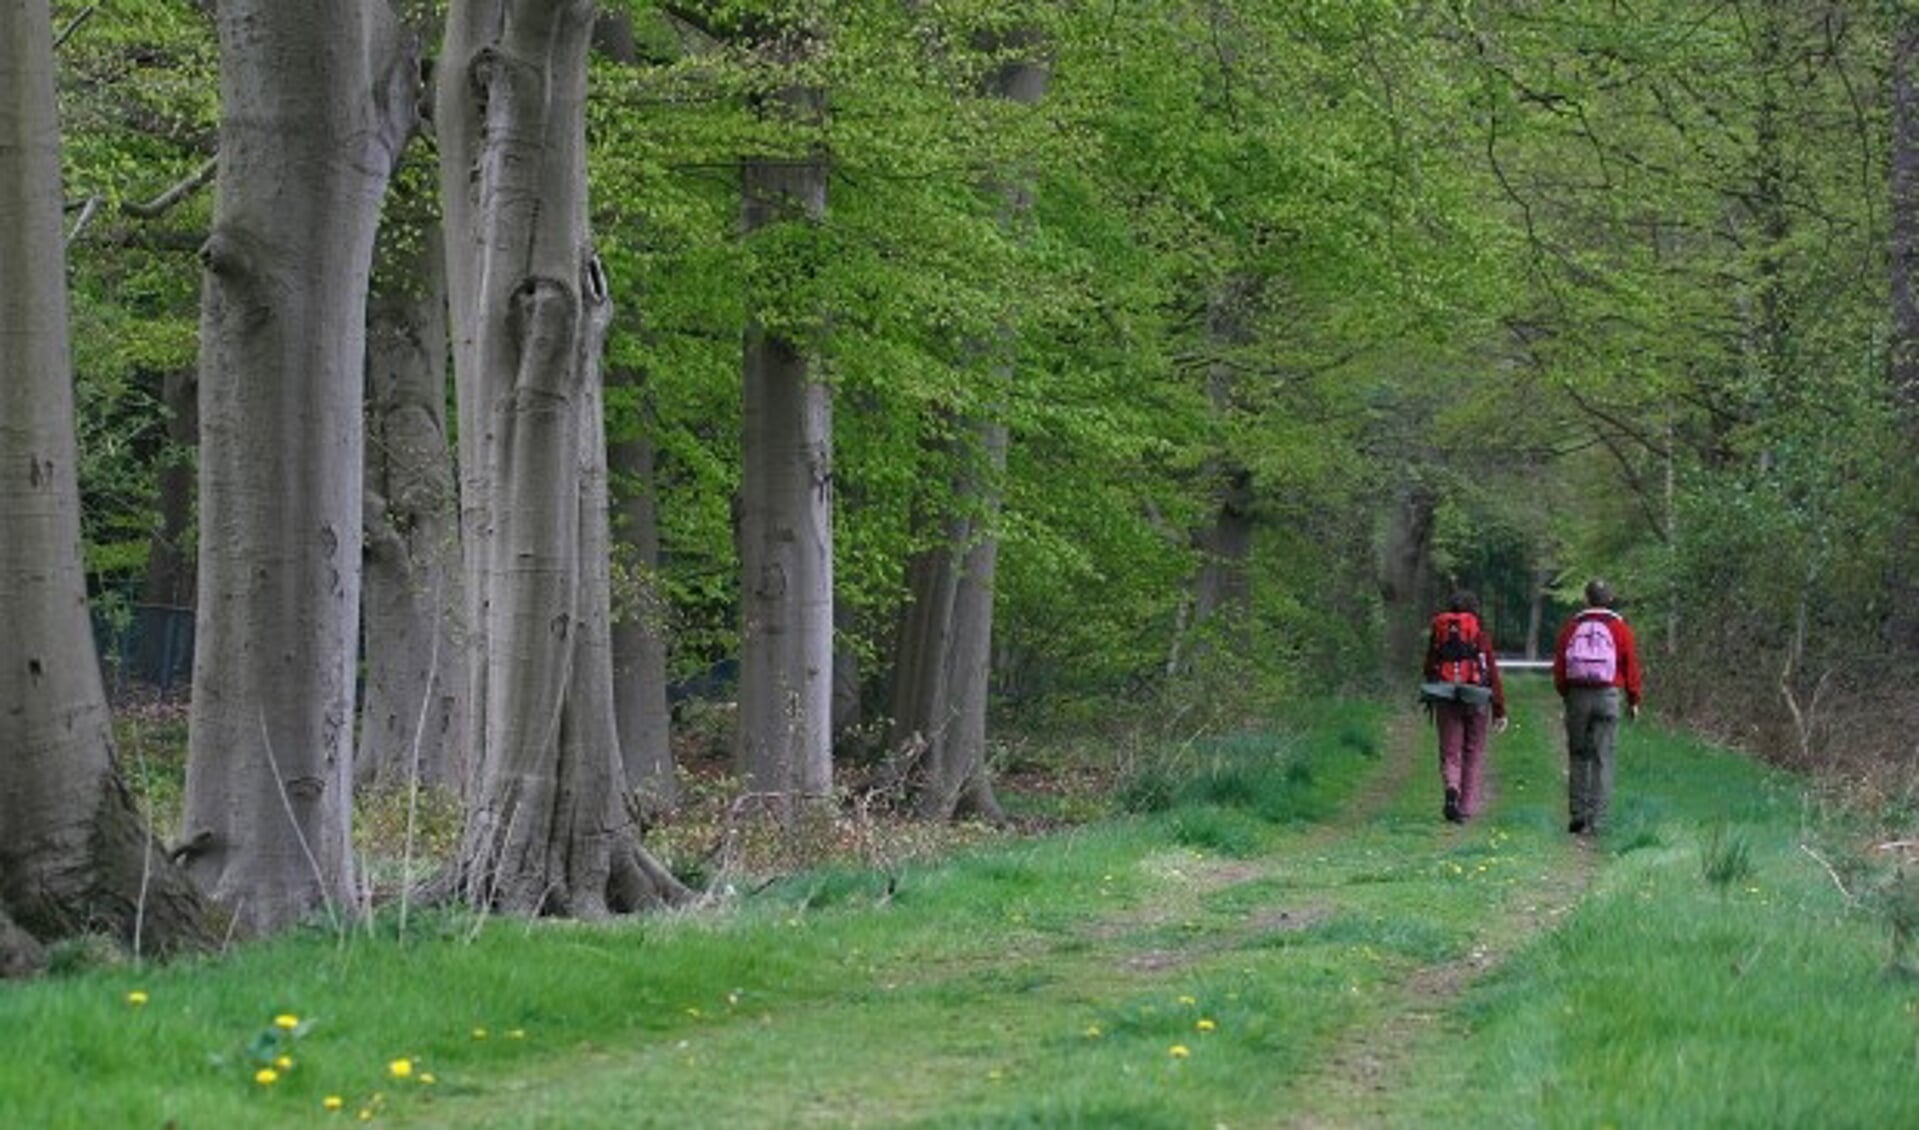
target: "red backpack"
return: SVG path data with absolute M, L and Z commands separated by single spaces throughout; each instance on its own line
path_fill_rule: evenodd
M 1469 612 L 1443 612 L 1433 618 L 1432 625 L 1432 649 L 1438 660 L 1438 679 L 1443 682 L 1479 685 L 1487 682 L 1486 666 L 1483 657 L 1483 643 L 1481 625 L 1477 616 Z

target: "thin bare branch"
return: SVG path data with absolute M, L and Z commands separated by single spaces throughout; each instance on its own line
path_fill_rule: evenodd
M 97 10 L 98 5 L 90 5 L 74 17 L 59 34 L 55 36 L 53 43 L 53 50 L 57 52 L 70 37 L 77 32 L 79 28 L 93 16 Z
M 80 213 L 66 237 L 66 244 L 71 245 L 85 226 L 98 210 L 102 198 L 95 194 L 89 196 L 80 207 Z
M 142 219 L 156 219 L 191 194 L 210 182 L 217 171 L 218 161 L 217 156 L 208 159 L 190 175 L 146 203 L 123 203 L 120 210 L 124 213 Z

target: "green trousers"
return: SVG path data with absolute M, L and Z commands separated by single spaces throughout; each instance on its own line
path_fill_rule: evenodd
M 1569 772 L 1569 808 L 1571 820 L 1596 833 L 1604 823 L 1612 793 L 1615 743 L 1624 695 L 1617 687 L 1570 687 L 1564 700 Z

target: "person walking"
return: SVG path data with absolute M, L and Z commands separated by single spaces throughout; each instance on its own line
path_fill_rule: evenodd
M 1478 598 L 1470 590 L 1460 589 L 1450 595 L 1444 610 L 1435 616 L 1423 669 L 1422 697 L 1428 702 L 1435 724 L 1444 797 L 1442 813 L 1447 822 L 1462 823 L 1476 815 L 1481 808 L 1489 710 L 1494 731 L 1504 731 L 1507 721 L 1503 684 L 1489 638 L 1480 619 Z
M 1563 701 L 1568 753 L 1569 832 L 1575 835 L 1597 835 L 1605 822 L 1612 793 L 1617 726 L 1623 710 L 1630 720 L 1638 717 L 1642 693 L 1642 667 L 1631 628 L 1615 608 L 1615 595 L 1609 583 L 1595 578 L 1585 588 L 1586 607 L 1569 619 L 1558 634 L 1553 657 L 1553 683 Z

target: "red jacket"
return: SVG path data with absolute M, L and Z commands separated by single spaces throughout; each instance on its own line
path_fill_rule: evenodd
M 1488 642 L 1482 620 L 1480 652 L 1487 682 L 1492 694 L 1490 705 L 1494 719 L 1506 717 L 1506 705 L 1503 689 L 1503 681 L 1493 652 Z M 1437 641 L 1432 639 L 1429 632 L 1429 643 L 1423 666 L 1423 678 L 1429 682 L 1440 681 L 1440 659 Z
M 1641 699 L 1642 666 L 1637 655 L 1635 639 L 1626 621 L 1617 614 L 1602 608 L 1587 608 L 1569 619 L 1559 632 L 1554 649 L 1553 674 L 1555 688 L 1563 698 L 1570 686 L 1566 670 L 1566 652 L 1568 643 L 1578 622 L 1603 615 L 1614 639 L 1617 663 L 1612 685 L 1625 691 L 1629 704 L 1637 706 Z

